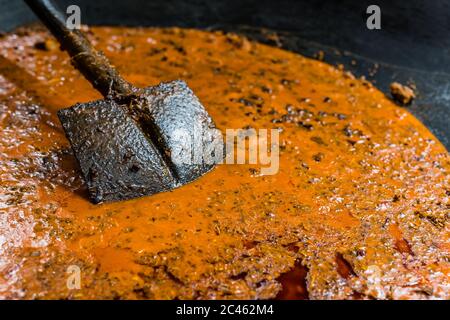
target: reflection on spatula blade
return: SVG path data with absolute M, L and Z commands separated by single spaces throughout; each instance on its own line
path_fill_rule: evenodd
M 153 133 L 152 138 L 170 168 L 172 173 L 180 184 L 185 184 L 194 180 L 212 169 L 224 157 L 221 149 L 223 142 L 221 135 L 210 116 L 193 92 L 184 81 L 177 80 L 151 87 L 147 87 L 144 94 L 136 105 L 130 107 L 131 111 L 139 122 L 144 131 L 149 131 Z M 218 149 L 211 150 L 207 147 L 219 147 L 219 154 L 212 157 L 211 152 L 218 151 Z
M 83 104 L 78 104 L 70 108 L 58 111 L 58 115 L 71 145 L 80 167 L 92 201 L 96 203 L 108 201 L 124 200 L 169 190 L 196 179 L 213 168 L 216 163 L 206 162 L 200 158 L 195 159 L 194 154 L 203 154 L 204 146 L 217 141 L 217 131 L 212 120 L 202 105 L 183 81 L 175 81 L 148 88 L 131 104 L 124 105 L 110 99 L 100 100 Z M 191 152 L 193 156 L 185 161 L 173 161 L 172 151 L 181 149 Z M 180 139 L 180 133 L 188 135 L 187 139 Z

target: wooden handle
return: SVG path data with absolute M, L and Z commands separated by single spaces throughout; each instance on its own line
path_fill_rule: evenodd
M 132 94 L 135 90 L 131 84 L 124 80 L 110 63 L 103 53 L 96 50 L 80 30 L 71 30 L 66 25 L 66 15 L 60 11 L 51 0 L 24 0 L 27 4 L 58 40 L 64 50 L 68 52 L 74 65 L 94 87 L 106 97 L 126 96 Z

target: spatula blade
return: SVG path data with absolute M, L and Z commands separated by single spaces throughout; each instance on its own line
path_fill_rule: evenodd
M 167 166 L 160 155 L 158 150 L 128 114 L 124 108 L 111 100 L 99 100 L 89 103 L 76 105 L 70 108 L 58 111 L 58 115 L 76 157 L 89 192 L 90 197 L 92 202 L 96 203 L 129 199 L 172 189 L 178 185 Z

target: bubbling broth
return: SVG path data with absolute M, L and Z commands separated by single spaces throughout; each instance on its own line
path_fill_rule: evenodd
M 280 145 L 279 173 L 263 176 L 260 166 L 247 164 L 223 164 L 197 181 L 170 192 L 128 201 L 95 205 L 89 202 L 74 158 L 56 115 L 57 109 L 102 98 L 71 65 L 68 57 L 42 27 L 22 28 L 0 39 L 0 298 L 202 299 L 269 299 L 277 297 L 307 297 L 311 299 L 396 298 L 450 298 L 448 213 L 450 192 L 448 152 L 434 136 L 405 109 L 395 105 L 370 83 L 332 66 L 287 51 L 253 42 L 233 34 L 174 28 L 93 27 L 87 32 L 96 47 L 102 50 L 127 80 L 140 87 L 177 79 L 185 80 L 202 102 L 220 130 L 246 128 L 278 130 Z

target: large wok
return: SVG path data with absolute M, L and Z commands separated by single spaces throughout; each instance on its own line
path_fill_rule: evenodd
M 393 81 L 416 83 L 419 94 L 418 99 L 409 108 L 442 142 L 449 149 L 450 143 L 450 3 L 444 0 L 440 1 L 417 0 L 413 1 L 376 1 L 381 9 L 381 30 L 367 30 L 366 25 L 366 9 L 371 1 L 351 0 L 330 1 L 316 0 L 299 1 L 295 0 L 242 0 L 238 1 L 222 0 L 96 0 L 59 0 L 60 5 L 78 4 L 82 11 L 82 23 L 94 25 L 169 26 L 222 29 L 241 32 L 252 38 L 274 45 L 278 44 L 289 50 L 313 57 L 321 50 L 325 53 L 325 61 L 334 64 L 340 63 L 359 76 L 364 75 L 388 95 L 389 84 Z M 35 17 L 22 1 L 0 0 L 0 31 L 9 31 L 21 25 L 34 21 Z M 279 33 L 279 41 L 267 36 L 272 30 Z M 369 72 L 376 64 L 378 68 L 376 74 Z

